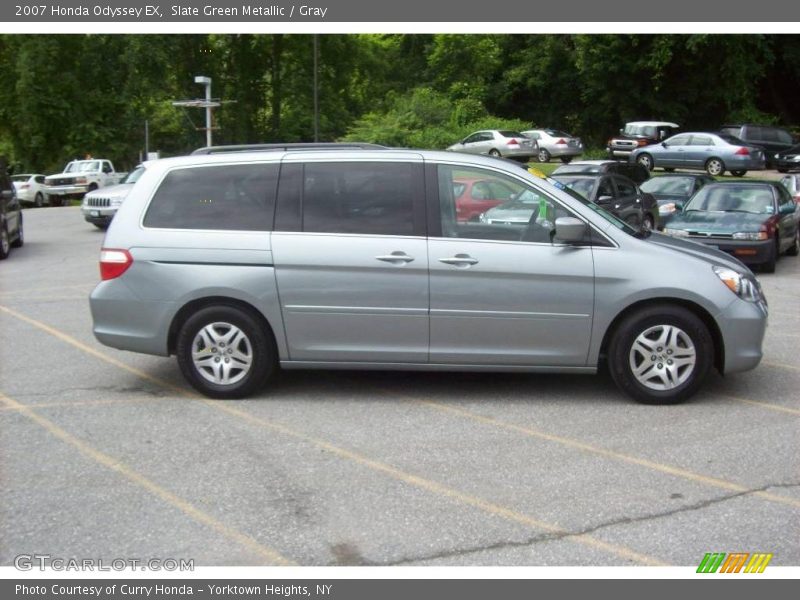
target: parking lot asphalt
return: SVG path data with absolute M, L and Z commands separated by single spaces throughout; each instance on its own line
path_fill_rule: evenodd
M 100 345 L 93 337 L 87 297 L 99 279 L 97 261 L 104 234 L 82 220 L 78 207 L 25 210 L 26 245 L 0 264 L 0 444 L 3 484 L 0 488 L 0 565 L 11 565 L 16 555 L 37 553 L 66 558 L 193 558 L 196 565 L 697 565 L 706 552 L 773 552 L 772 565 L 800 565 L 800 308 L 800 258 L 782 257 L 774 274 L 758 274 L 771 306 L 763 364 L 751 372 L 723 377 L 715 373 L 696 397 L 682 406 L 641 406 L 620 394 L 607 376 L 399 373 L 287 372 L 259 396 L 245 401 L 210 401 L 199 397 L 184 384 L 175 360 L 117 351 Z

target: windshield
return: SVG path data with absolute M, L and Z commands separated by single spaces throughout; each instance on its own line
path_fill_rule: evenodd
M 657 133 L 656 127 L 651 125 L 641 125 L 627 124 L 624 129 L 624 134 L 632 136 L 655 138 Z
M 688 196 L 691 192 L 693 184 L 693 179 L 688 177 L 654 177 L 640 184 L 641 191 L 652 194 L 679 195 Z
M 521 132 L 516 131 L 506 130 L 500 130 L 499 134 L 507 138 L 513 138 L 524 137 Z
M 726 185 L 712 185 L 704 188 L 697 193 L 685 207 L 684 212 L 700 211 L 713 212 L 742 212 L 756 214 L 775 214 L 773 193 L 770 187 L 765 185 L 758 186 Z
M 76 161 L 68 164 L 64 172 L 66 173 L 87 172 L 95 172 L 100 171 L 100 165 L 99 161 Z
M 122 182 L 123 183 L 131 184 L 136 182 L 141 176 L 145 170 L 143 166 L 139 166 L 128 174 Z
M 560 176 L 556 179 L 570 190 L 574 191 L 585 199 L 589 199 L 599 179 L 586 177 L 574 177 Z

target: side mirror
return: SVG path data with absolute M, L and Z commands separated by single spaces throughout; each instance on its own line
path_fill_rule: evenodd
M 796 204 L 784 204 L 779 207 L 779 215 L 791 215 L 795 213 L 796 208 Z
M 574 217 L 558 217 L 555 222 L 555 233 L 554 240 L 567 243 L 578 243 L 584 241 L 586 230 L 586 224 L 582 221 Z
M 682 212 L 684 207 L 683 203 L 679 202 L 675 202 L 674 204 L 675 208 L 675 212 Z
M 620 134 L 623 134 L 624 130 L 625 129 L 620 128 L 619 131 Z
M 596 204 L 608 204 L 612 202 L 614 197 L 606 195 L 601 195 L 603 196 L 599 196 L 596 200 Z
M 667 148 L 668 147 L 666 143 L 667 142 L 661 142 L 661 146 L 665 148 Z

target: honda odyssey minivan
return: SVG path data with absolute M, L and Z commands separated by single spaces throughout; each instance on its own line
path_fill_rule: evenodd
M 449 152 L 384 149 L 294 147 L 287 150 L 217 151 L 151 162 L 110 225 L 100 256 L 101 281 L 90 296 L 94 334 L 103 345 L 160 356 L 175 355 L 186 381 L 207 396 L 220 399 L 248 397 L 263 388 L 279 369 L 350 369 L 594 373 L 603 362 L 620 388 L 641 403 L 677 403 L 694 394 L 712 367 L 726 374 L 752 369 L 760 362 L 768 308 L 758 281 L 740 261 L 706 246 L 633 228 L 554 181 L 541 179 L 500 159 Z M 519 222 L 486 222 L 458 219 L 456 200 L 458 181 L 477 180 L 509 190 L 511 197 L 536 197 L 530 218 Z

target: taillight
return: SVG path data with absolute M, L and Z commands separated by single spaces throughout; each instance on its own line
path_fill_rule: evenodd
M 514 137 L 507 142 L 507 145 L 519 145 L 519 143 Z
M 736 155 L 740 155 L 749 156 L 750 152 L 748 148 L 744 147 L 740 147 L 734 154 Z
M 566 145 L 567 143 L 564 139 L 560 139 L 555 142 L 556 145 Z
M 102 248 L 100 256 L 100 269 L 101 279 L 105 281 L 119 277 L 132 265 L 133 259 L 129 252 L 123 249 L 112 249 Z

